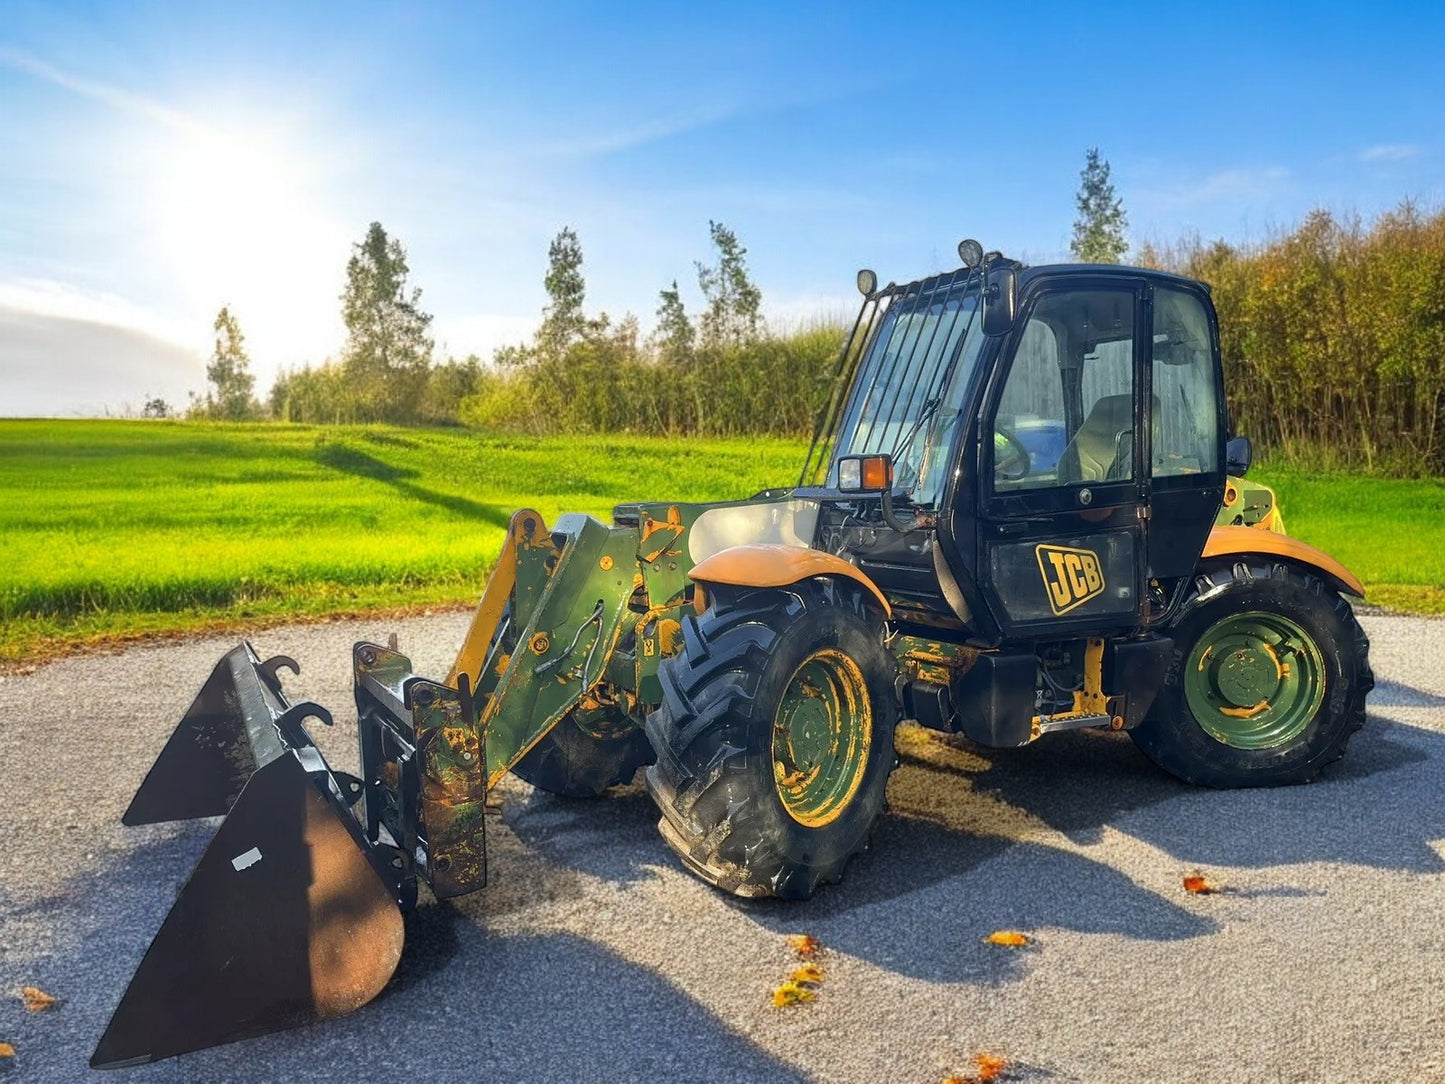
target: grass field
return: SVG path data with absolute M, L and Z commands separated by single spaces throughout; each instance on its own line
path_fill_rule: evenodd
M 328 615 L 473 602 L 485 581 L 512 510 L 529 504 L 551 521 L 563 510 L 606 516 L 617 501 L 640 498 L 694 500 L 739 497 L 795 479 L 805 446 L 781 440 L 681 441 L 627 435 L 556 438 L 501 437 L 454 431 L 147 422 L 15 420 L 0 422 L 0 662 L 39 657 L 83 642 Z M 1373 602 L 1418 612 L 1445 612 L 1445 481 L 1360 481 L 1273 469 L 1257 470 L 1258 477 L 1278 487 L 1290 532 L 1334 554 L 1366 582 Z
M 1308 473 L 1277 465 L 1266 465 L 1251 471 L 1250 477 L 1276 488 L 1288 533 L 1334 556 L 1366 584 L 1368 603 L 1408 613 L 1445 614 L 1445 479 L 1405 480 Z
M 486 437 L 463 431 L 103 421 L 0 421 L 0 660 L 15 661 L 91 640 L 328 614 L 474 602 L 497 555 L 511 512 L 527 504 L 550 521 L 565 510 L 609 517 L 613 503 L 638 498 L 690 500 L 740 497 L 796 479 L 803 452 L 795 443 L 773 440 L 677 442 L 638 436 L 567 438 Z

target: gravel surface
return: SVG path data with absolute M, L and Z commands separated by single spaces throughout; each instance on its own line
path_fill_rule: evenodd
M 1445 670 L 1445 620 L 1365 617 L 1378 679 L 1367 725 L 1342 761 L 1314 786 L 1234 793 L 1193 790 L 1153 770 L 1123 734 L 1054 734 L 1033 748 L 997 753 L 909 742 L 869 852 L 851 866 L 845 883 L 804 904 L 747 903 L 722 896 L 684 873 L 655 832 L 655 812 L 640 785 L 588 802 L 554 799 L 512 779 L 501 787 L 503 815 L 488 826 L 492 886 L 447 908 L 427 900 L 408 920 L 408 950 L 393 984 L 372 1004 L 347 1018 L 121 1072 L 133 1082 L 360 1079 L 435 1080 L 940 1081 L 986 1051 L 1009 1059 L 1008 1081 L 1445 1081 Z M 212 833 L 212 821 L 126 830 L 118 821 L 132 793 L 212 665 L 236 640 L 208 639 L 63 660 L 0 682 L 0 817 L 6 845 L 0 853 L 0 1037 L 18 1052 L 0 1065 L 0 1079 L 76 1082 L 138 960 Z M 421 672 L 444 674 L 468 616 L 450 614 L 383 625 L 364 621 L 268 630 L 254 637 L 259 652 L 293 654 L 304 666 L 287 691 L 334 707 L 339 725 L 316 737 L 335 767 L 355 769 L 348 668 L 350 643 L 396 631 Z M 821 940 L 826 978 L 815 1004 L 774 1010 L 769 995 L 797 964 L 783 937 L 797 931 Z M 27 1014 L 16 994 L 27 983 L 59 997 L 56 1009 Z M 1180 883 L 1195 868 L 1229 891 L 1192 897 Z M 1021 950 L 984 943 L 999 928 L 1023 930 L 1033 942 Z

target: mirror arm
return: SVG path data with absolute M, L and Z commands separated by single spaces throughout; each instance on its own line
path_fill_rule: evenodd
M 910 521 L 899 516 L 893 506 L 892 488 L 880 491 L 882 515 L 885 522 L 891 529 L 904 533 L 920 529 L 927 529 L 936 525 L 936 515 L 928 512 L 914 512 Z

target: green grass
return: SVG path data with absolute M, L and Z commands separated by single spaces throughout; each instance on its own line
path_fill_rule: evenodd
M 691 500 L 739 497 L 795 479 L 805 449 L 794 442 L 774 440 L 684 441 L 636 436 L 527 438 L 448 430 L 145 422 L 7 420 L 0 426 L 0 661 L 16 661 L 93 640 L 324 615 L 475 602 L 499 550 L 509 516 L 519 506 L 533 506 L 550 522 L 564 510 L 609 517 L 613 503 L 636 498 Z
M 1289 534 L 1334 556 L 1366 585 L 1368 603 L 1412 613 L 1445 614 L 1445 479 L 1404 480 L 1306 472 L 1271 463 L 1252 470 L 1250 476 L 1275 488 Z
M 630 499 L 712 500 L 743 496 L 794 479 L 806 447 L 799 442 L 769 439 L 695 441 L 631 435 L 535 438 L 447 430 L 148 422 L 0 420 L 0 663 L 37 657 L 88 642 L 353 613 L 473 603 L 486 580 L 512 510 L 530 504 L 550 521 L 566 510 L 607 517 L 614 502 Z M 1445 481 L 1398 481 L 1315 475 L 1272 465 L 1254 474 L 1278 488 L 1290 533 L 1333 554 L 1365 582 L 1373 602 L 1414 612 L 1445 613 Z

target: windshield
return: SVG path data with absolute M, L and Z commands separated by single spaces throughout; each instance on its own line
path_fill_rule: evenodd
M 963 270 L 906 287 L 893 297 L 869 341 L 840 424 L 827 479 L 827 485 L 836 485 L 836 462 L 839 456 L 887 453 L 894 457 L 896 485 L 908 491 L 915 504 L 933 504 L 942 488 L 948 450 L 957 423 L 961 402 L 983 341 L 979 319 L 979 277 Z

